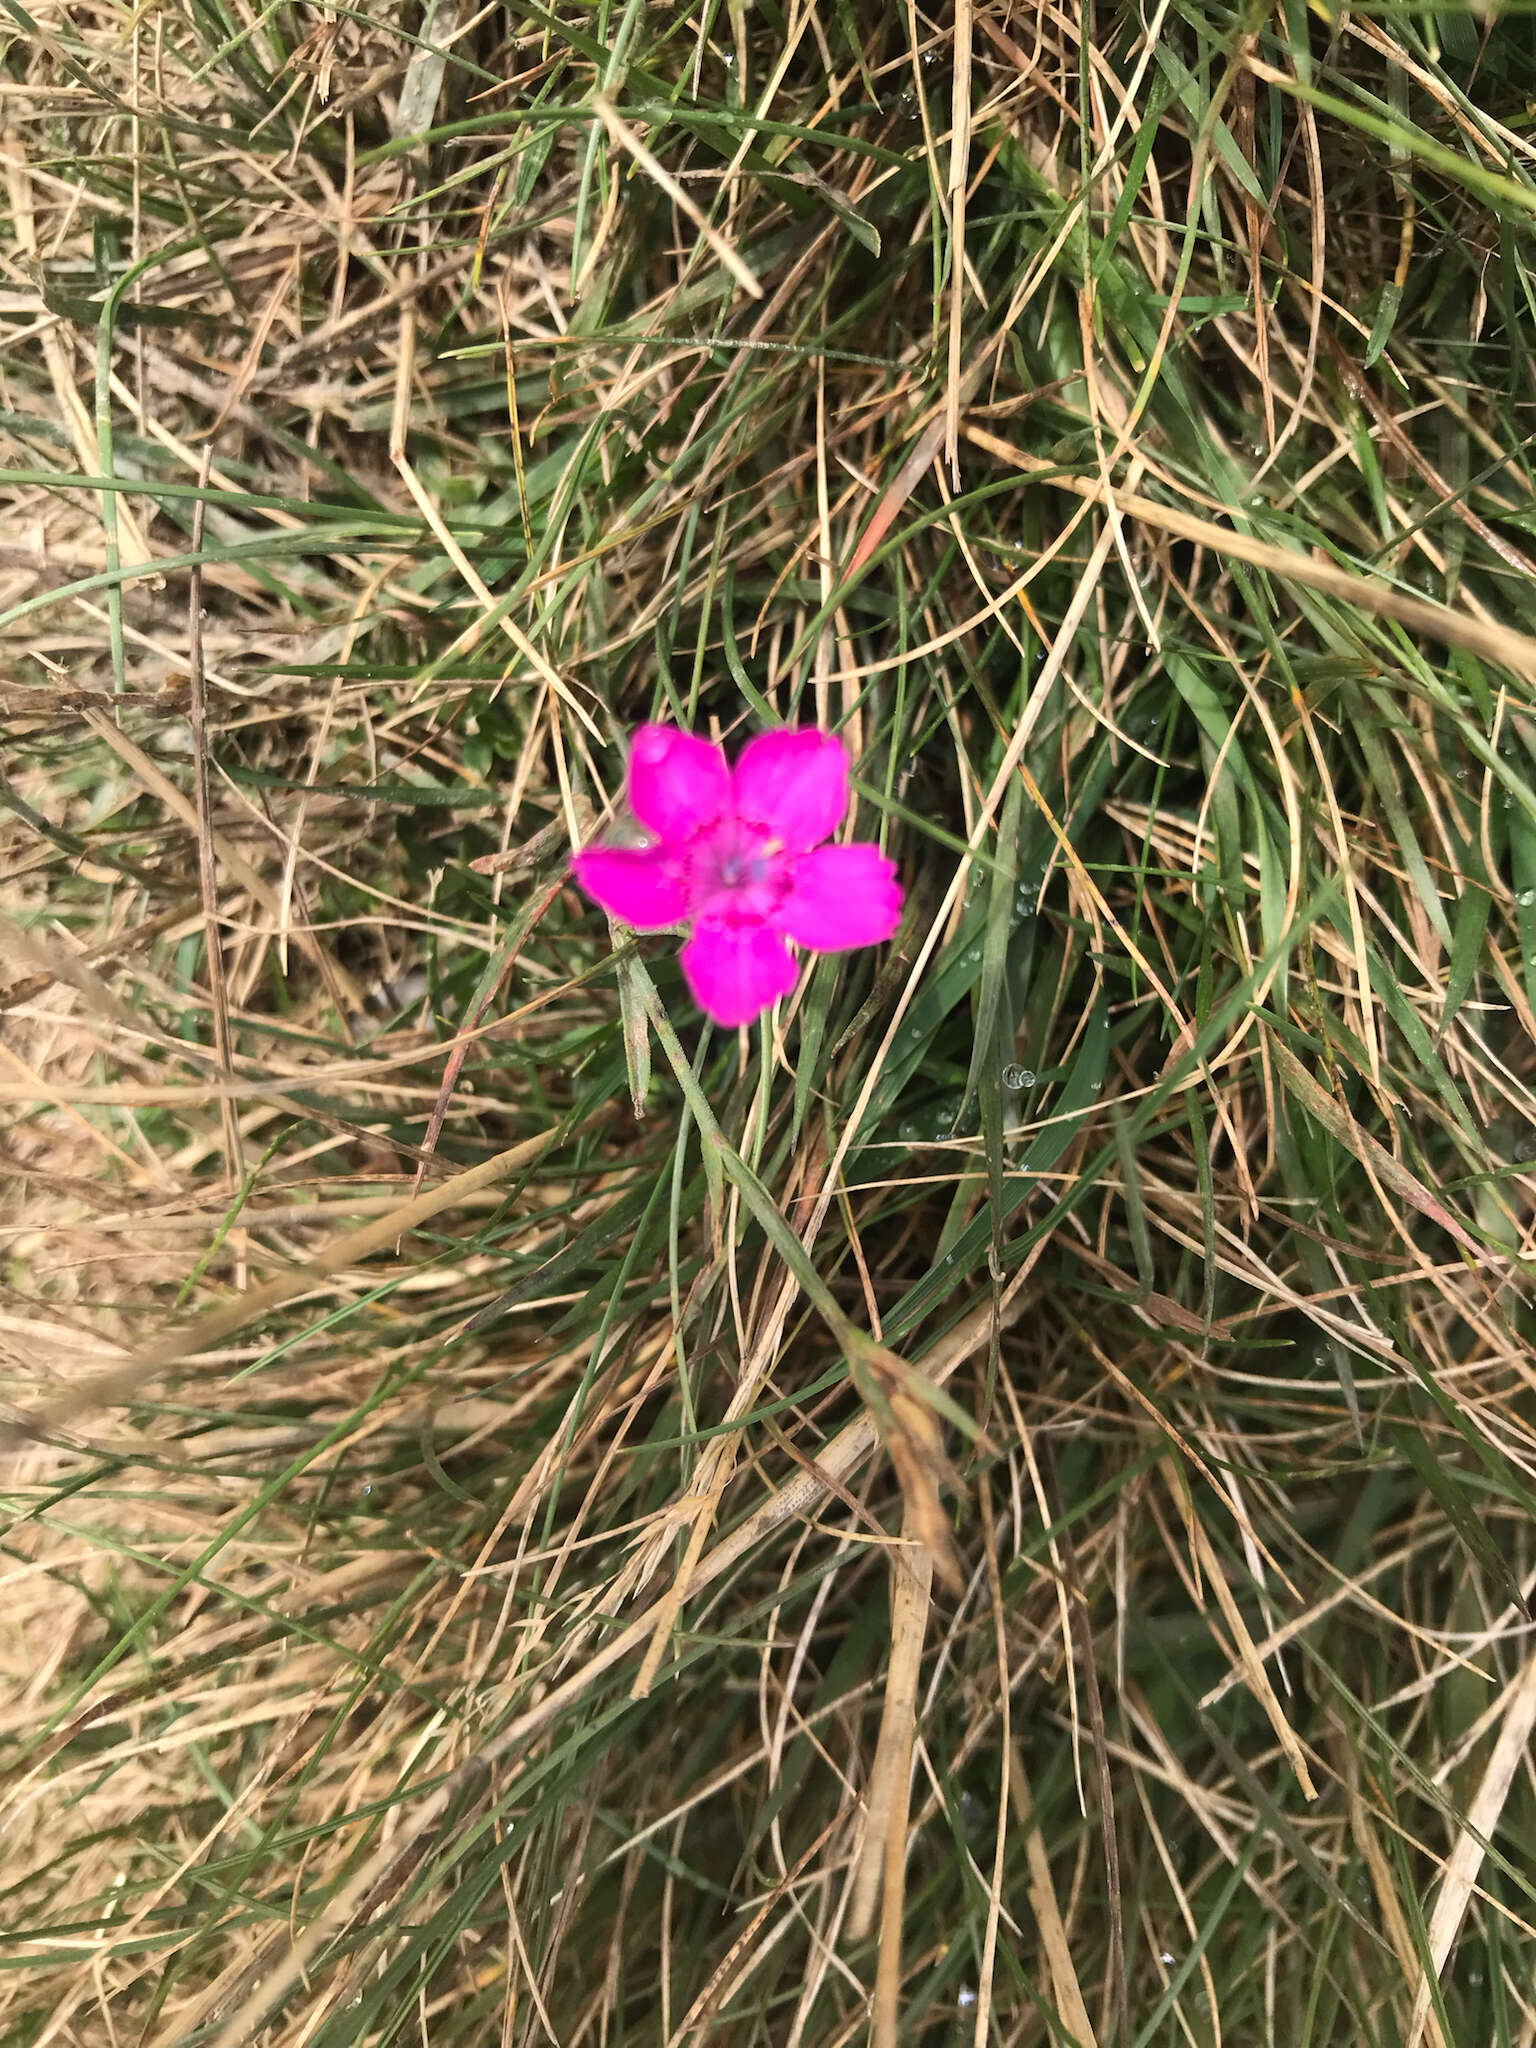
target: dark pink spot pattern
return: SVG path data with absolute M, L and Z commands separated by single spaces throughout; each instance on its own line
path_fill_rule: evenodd
M 641 930 L 688 924 L 693 928 L 679 958 L 700 1008 L 726 1027 L 749 1022 L 794 987 L 798 969 L 788 943 L 817 952 L 840 951 L 887 940 L 899 925 L 903 894 L 892 863 L 873 844 L 825 845 L 846 814 L 849 797 L 849 757 L 839 737 L 813 728 L 781 729 L 752 738 L 730 768 L 720 747 L 675 728 L 649 723 L 635 733 L 627 778 L 630 807 L 653 842 L 643 847 L 590 847 L 574 857 L 574 874 L 585 890 L 611 915 Z

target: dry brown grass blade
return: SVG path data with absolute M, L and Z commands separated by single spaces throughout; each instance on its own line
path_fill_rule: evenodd
M 212 804 L 210 800 L 208 744 L 202 622 L 202 577 L 195 566 L 188 576 L 188 681 L 199 877 L 203 911 L 206 962 L 216 1061 L 222 1077 L 229 1082 L 234 1074 Z M 220 1099 L 229 1187 L 232 1193 L 244 1178 L 245 1162 L 236 1103 L 231 1094 Z M 205 500 L 200 496 L 195 507 L 190 539 L 192 553 L 199 556 L 203 546 Z M 212 461 L 211 443 L 204 451 L 198 487 L 206 492 Z M 237 1262 L 236 1291 L 243 1291 L 248 1277 L 243 1252 Z
M 965 231 L 972 116 L 972 83 L 973 0 L 956 0 L 954 23 L 950 153 L 948 185 L 950 290 L 945 420 L 945 455 L 954 482 L 960 481 L 958 448 L 963 386 L 964 302 L 966 284 Z
M 1428 1930 L 1430 1957 L 1436 1976 L 1444 1969 L 1469 1905 L 1489 1842 L 1498 1824 L 1518 1770 L 1525 1761 L 1536 1718 L 1536 1656 L 1531 1657 L 1510 1689 L 1499 1735 L 1446 1866 Z M 1430 1977 L 1421 1970 L 1405 2048 L 1419 2048 L 1431 2010 L 1432 1992 Z
M 124 1173 L 129 1187 L 169 1186 L 169 1175 L 163 1161 L 153 1152 L 144 1160 L 134 1157 L 106 1132 L 95 1129 L 80 1112 L 74 1090 L 67 1097 L 24 1061 L 11 1047 L 0 1040 L 0 1066 L 21 1078 L 14 1086 L 16 1098 L 33 1105 L 45 1102 Z
M 706 243 L 740 285 L 755 299 L 763 298 L 763 287 L 751 268 L 713 225 L 680 183 L 663 166 L 602 92 L 592 95 L 592 105 L 613 140 L 629 153 L 637 164 L 695 226 Z
M 898 1477 L 905 1506 L 907 1534 L 923 1544 L 941 1581 L 958 1596 L 964 1585 L 950 1521 L 941 1499 L 941 1489 L 957 1485 L 957 1476 L 945 1453 L 939 1418 L 924 1397 L 916 1369 L 887 1348 L 871 1343 L 860 1347 L 860 1361 L 868 1367 L 875 1381 L 874 1407 L 882 1441 Z
M 1252 1637 L 1226 1579 L 1225 1572 L 1199 1516 L 1192 1515 L 1186 1518 L 1206 1576 L 1211 1584 L 1234 1641 L 1246 1683 L 1267 1716 L 1305 1797 L 1314 1802 L 1318 1795 L 1304 1752 L 1271 1684 Z M 1170 1487 L 1179 1494 L 1178 1479 L 1170 1476 Z
M 684 1603 L 695 1582 L 695 1577 L 724 1491 L 734 1473 L 736 1458 L 728 1438 L 716 1446 L 708 1468 L 709 1484 L 699 1488 L 682 1559 L 657 1613 L 649 1644 L 631 1689 L 632 1698 L 648 1697 L 662 1663 Z
M 1385 617 L 1448 646 L 1463 647 L 1505 667 L 1536 686 L 1536 638 L 1453 609 L 1416 598 L 1293 549 L 1279 547 L 1118 487 L 1110 494 L 1119 513 L 1152 528 L 1208 547 L 1220 557 L 1235 559 L 1318 590 L 1369 613 Z M 967 424 L 964 435 L 975 446 L 1022 471 L 1039 475 L 1043 481 L 1085 499 L 1100 500 L 1107 494 L 1100 480 L 1064 475 L 1048 460 L 1026 454 L 988 430 Z
M 941 1501 L 941 1487 L 956 1484 L 956 1476 L 945 1455 L 937 1416 L 922 1396 L 920 1370 L 881 1345 L 865 1339 L 856 1344 L 855 1378 L 866 1372 L 869 1380 L 860 1388 L 869 1404 L 877 1434 L 897 1473 L 905 1507 L 918 1529 L 943 1582 L 957 1594 L 963 1585 L 950 1522 Z M 689 1530 L 682 1563 L 658 1610 L 652 1639 L 632 1690 L 635 1698 L 649 1693 L 683 1604 L 688 1595 L 720 1502 L 734 1472 L 740 1447 L 736 1436 L 723 1435 L 697 1470 L 689 1497 Z M 733 1418 L 748 1413 L 756 1375 L 744 1375 L 731 1404 Z M 774 1353 L 771 1345 L 762 1353 L 765 1363 Z
M 155 1341 L 109 1372 L 57 1400 L 9 1422 L 0 1438 L 0 1450 L 18 1448 L 19 1441 L 45 1437 L 90 1411 L 124 1402 L 167 1366 L 207 1350 L 253 1320 L 290 1301 L 316 1283 L 395 1244 L 399 1239 L 469 1196 L 497 1184 L 539 1157 L 555 1134 L 547 1132 L 521 1142 L 388 1211 L 384 1216 L 336 1239 L 324 1251 Z
M 882 1878 L 892 1860 L 904 1865 L 906 1850 L 906 1821 L 918 1683 L 931 1601 L 933 1560 L 909 1506 L 903 1526 L 902 1542 L 891 1554 L 891 1651 L 887 1671 L 881 1725 L 867 1787 L 860 1853 L 847 1920 L 848 1938 L 855 1943 L 865 1939 L 874 1925 Z
M 1401 1968 L 1405 1986 L 1422 1974 L 1413 1938 L 1398 1893 L 1393 1867 L 1377 1836 L 1372 1816 L 1359 1790 L 1359 1763 L 1351 1748 L 1346 1748 L 1344 1759 L 1344 1780 L 1347 1788 L 1352 1836 L 1364 1857 L 1384 1929 Z M 1426 2016 L 1428 2048 L 1447 2048 L 1437 2015 L 1431 2009 Z
M 1009 1786 L 1019 1826 L 1024 1832 L 1029 1875 L 1029 1895 L 1044 1950 L 1057 2016 L 1067 2035 L 1083 2048 L 1097 2048 L 1097 2042 L 1072 1959 L 1070 1944 L 1051 1874 L 1048 1856 L 1034 1813 L 1030 1782 L 1016 1741 L 1011 1744 L 1009 1763 Z
M 300 278 L 303 261 L 303 249 L 295 246 L 256 321 L 246 350 L 230 381 L 227 393 L 213 422 L 205 431 L 208 440 L 216 440 L 224 425 L 242 404 L 261 364 L 268 339 L 287 298 Z M 197 510 L 203 512 L 205 501 L 200 498 Z M 193 538 L 193 552 L 197 552 L 199 543 Z M 206 471 L 201 485 L 206 489 Z
M 864 527 L 843 573 L 845 582 L 858 574 L 875 552 L 921 479 L 927 473 L 945 440 L 948 414 L 941 412 L 921 434 L 893 480 L 882 494 Z
M 870 1833 L 879 1840 L 882 1856 L 877 1964 L 870 2037 L 873 2048 L 895 2048 L 900 2036 L 900 2000 L 913 1741 L 915 1732 L 917 1682 L 931 1598 L 933 1557 L 909 1507 L 903 1530 L 904 1543 L 893 1558 L 892 1649 L 885 1708 L 870 1789 Z M 849 1930 L 857 1937 L 857 1893 Z

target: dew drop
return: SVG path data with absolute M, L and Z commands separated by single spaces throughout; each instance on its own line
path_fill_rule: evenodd
M 1536 903 L 1536 888 L 1525 888 L 1518 893 L 1517 902 L 1521 908 L 1528 908 Z
M 1011 1064 L 1003 1068 L 1001 1079 L 1004 1087 L 1013 1090 L 1025 1089 L 1034 1086 L 1037 1078 L 1035 1072 L 1021 1065 Z

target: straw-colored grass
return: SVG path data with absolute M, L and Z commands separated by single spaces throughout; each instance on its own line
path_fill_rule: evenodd
M 1531 1139 L 1536 1120 L 1535 44 L 1522 14 L 872 5 L 335 8 L 209 0 L 158 10 L 46 1 L 5 17 L 0 305 L 0 1527 L 0 2048 L 898 2043 L 1531 2045 L 1536 2037 Z M 649 715 L 738 739 L 780 718 L 837 727 L 857 759 L 858 826 L 899 861 L 909 914 L 890 948 L 819 961 L 760 1031 L 704 1028 L 664 939 L 609 930 L 564 865 L 621 794 L 624 734 Z

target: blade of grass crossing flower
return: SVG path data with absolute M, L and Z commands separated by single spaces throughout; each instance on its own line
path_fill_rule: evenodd
M 636 973 L 638 956 L 631 947 L 615 963 L 626 1065 L 631 1102 L 636 1120 L 643 1121 L 651 1078 L 651 1052 L 644 983 Z

